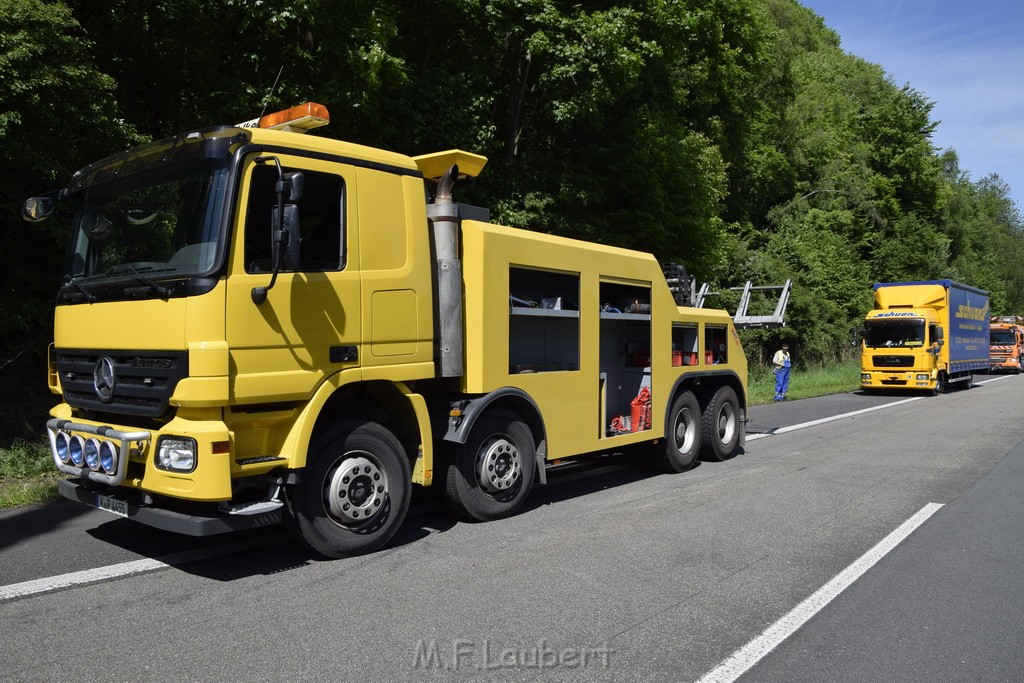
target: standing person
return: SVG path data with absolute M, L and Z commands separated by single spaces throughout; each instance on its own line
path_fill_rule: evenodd
M 788 344 L 783 342 L 780 349 L 775 353 L 772 361 L 774 368 L 776 383 L 774 401 L 781 401 L 785 399 L 788 390 L 791 361 Z

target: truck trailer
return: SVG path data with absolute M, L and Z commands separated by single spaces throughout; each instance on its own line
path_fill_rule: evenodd
M 989 299 L 986 291 L 948 280 L 874 284 L 874 309 L 867 313 L 864 325 L 861 364 L 861 387 L 866 393 L 884 389 L 921 391 L 940 393 L 951 387 L 971 388 L 974 372 L 987 372 L 989 365 Z
M 57 296 L 48 386 L 60 399 L 46 425 L 62 496 L 161 529 L 198 536 L 283 524 L 312 551 L 331 558 L 367 552 L 387 544 L 406 516 L 413 487 L 441 486 L 446 502 L 464 519 L 484 521 L 514 514 L 558 460 L 615 449 L 674 473 L 688 469 L 702 450 L 717 460 L 734 456 L 745 442 L 747 363 L 730 314 L 691 305 L 676 268 L 669 283 L 653 255 L 493 224 L 486 209 L 455 202 L 453 194 L 483 169 L 486 158 L 457 149 L 415 157 L 301 133 L 330 119 L 324 106 L 311 103 L 246 122 L 197 130 L 124 151 L 82 168 L 61 191 L 28 199 L 22 213 L 29 221 L 61 216 L 71 227 L 66 273 Z

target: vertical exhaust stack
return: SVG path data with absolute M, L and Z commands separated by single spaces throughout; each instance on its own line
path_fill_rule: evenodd
M 435 333 L 441 377 L 461 377 L 464 373 L 464 325 L 462 279 L 459 238 L 462 218 L 489 222 L 489 213 L 486 209 L 456 204 L 453 198 L 453 188 L 460 179 L 466 181 L 476 177 L 487 163 L 487 157 L 456 149 L 412 157 L 426 180 L 437 182 L 434 201 L 426 206 L 428 219 L 432 226 L 433 247 L 436 265 L 437 310 Z
M 462 280 L 461 263 L 459 256 L 459 212 L 452 195 L 453 186 L 459 175 L 458 165 L 453 163 L 439 180 L 434 202 L 427 206 L 427 215 L 431 222 L 435 249 L 438 296 L 438 337 L 441 377 L 461 377 L 463 373 L 463 313 L 461 284 Z

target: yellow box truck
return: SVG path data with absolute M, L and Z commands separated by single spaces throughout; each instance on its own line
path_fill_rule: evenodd
M 949 280 L 933 280 L 901 283 L 879 283 L 874 285 L 875 308 L 866 315 L 862 345 L 861 388 L 869 392 L 884 389 L 922 391 L 940 393 L 949 387 L 971 388 L 974 372 L 987 372 L 989 367 L 989 301 L 987 292 Z
M 283 523 L 312 550 L 329 558 L 370 551 L 388 542 L 406 515 L 413 486 L 440 485 L 450 506 L 465 519 L 488 520 L 515 513 L 554 460 L 629 446 L 667 471 L 685 471 L 702 450 L 724 460 L 744 445 L 748 369 L 734 324 L 727 312 L 687 306 L 680 286 L 670 287 L 652 255 L 491 224 L 487 210 L 454 202 L 456 183 L 479 173 L 487 159 L 458 150 L 414 157 L 300 133 L 329 119 L 322 105 L 308 104 L 246 123 L 201 129 L 131 149 L 82 168 L 61 191 L 27 200 L 22 215 L 33 222 L 54 215 L 67 220 L 71 233 L 66 273 L 57 297 L 48 384 L 61 399 L 47 425 L 55 467 L 71 476 L 59 484 L 63 496 L 156 527 L 196 536 Z

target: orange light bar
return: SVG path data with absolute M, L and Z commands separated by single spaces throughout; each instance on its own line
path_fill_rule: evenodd
M 293 132 L 302 132 L 328 124 L 330 120 L 327 108 L 323 105 L 311 102 L 307 103 L 269 114 L 257 119 L 238 124 L 239 127 L 255 128 L 255 127 Z

